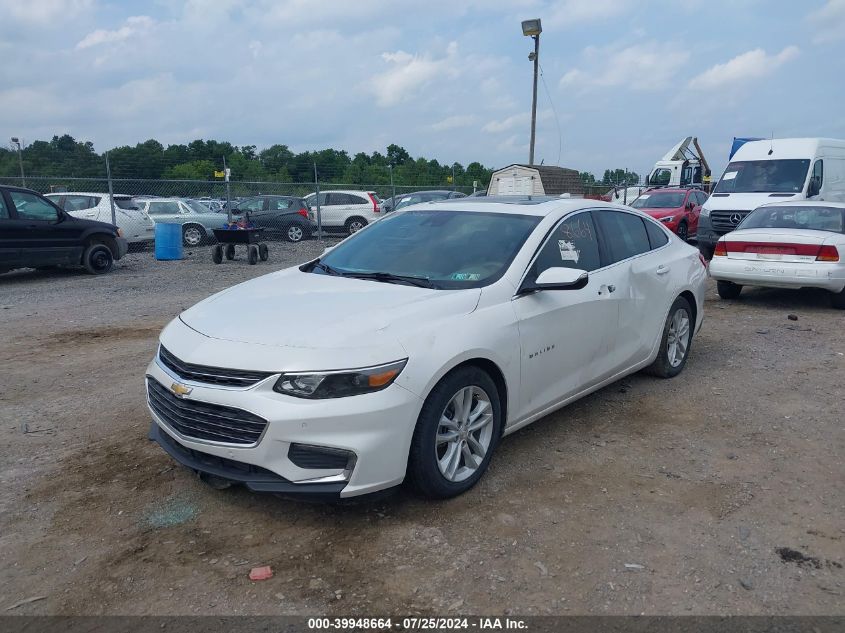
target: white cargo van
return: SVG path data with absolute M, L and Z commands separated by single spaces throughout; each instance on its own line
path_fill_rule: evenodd
M 737 150 L 701 211 L 698 228 L 698 245 L 703 255 L 710 259 L 719 237 L 731 231 L 754 209 L 768 203 L 810 199 L 830 201 L 845 201 L 845 141 L 821 138 L 764 139 L 746 143 Z

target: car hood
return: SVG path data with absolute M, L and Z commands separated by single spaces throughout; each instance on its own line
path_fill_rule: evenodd
M 643 208 L 638 208 L 638 210 L 649 215 L 654 218 L 667 217 L 665 216 L 676 215 L 682 211 L 682 207 L 670 208 L 653 208 L 641 207 Z
M 771 203 L 782 202 L 786 202 L 805 199 L 803 194 L 798 193 L 794 195 L 785 194 L 773 196 L 769 193 L 731 193 L 725 197 L 718 194 L 711 195 L 703 205 L 704 208 L 710 210 L 727 210 L 750 211 L 762 205 Z
M 393 346 L 405 334 L 416 329 L 433 326 L 439 321 L 472 312 L 477 306 L 481 289 L 440 290 L 302 272 L 297 268 L 290 268 L 243 283 L 210 297 L 182 313 L 181 320 L 192 329 L 208 337 L 229 341 L 266 346 L 308 349 L 332 350 L 369 348 L 384 345 Z

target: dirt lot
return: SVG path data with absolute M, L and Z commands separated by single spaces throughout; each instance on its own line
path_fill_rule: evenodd
M 554 614 L 842 614 L 845 601 L 845 424 L 842 413 L 845 341 L 843 314 L 830 309 L 823 293 L 750 290 L 739 303 L 720 302 L 711 288 L 705 323 L 683 375 L 668 382 L 637 375 L 609 387 L 505 440 L 478 488 L 445 504 L 425 502 L 404 491 L 382 500 L 340 505 L 308 505 L 236 490 L 211 490 L 145 439 L 149 422 L 143 394 L 143 375 L 162 326 L 186 306 L 237 281 L 305 259 L 319 251 L 317 243 L 274 247 L 269 264 L 251 267 L 242 262 L 214 267 L 206 250 L 196 250 L 184 262 L 156 263 L 148 252 L 128 256 L 110 276 L 95 278 L 72 272 L 21 272 L 0 276 L 0 574 L 0 611 L 17 614 L 389 614 L 393 613 Z M 250 566 L 272 564 L 276 577 L 257 584 L 246 579 Z M 28 598 L 42 598 L 7 611 L 8 607 Z

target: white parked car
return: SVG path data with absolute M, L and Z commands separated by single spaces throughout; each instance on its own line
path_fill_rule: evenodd
M 254 490 L 328 497 L 351 497 L 396 486 L 408 477 L 425 496 L 443 498 L 460 494 L 475 484 L 485 471 L 500 438 L 613 381 L 644 368 L 661 377 L 673 377 L 684 369 L 693 336 L 702 323 L 706 270 L 697 250 L 681 242 L 658 222 L 632 209 L 590 200 L 500 200 L 489 198 L 434 202 L 391 213 L 310 262 L 242 283 L 200 302 L 172 321 L 161 334 L 159 351 L 147 369 L 146 389 L 153 420 L 151 435 L 171 456 L 217 486 L 239 482 Z M 302 323 L 322 335 L 302 338 Z
M 94 220 L 112 224 L 111 206 L 108 193 L 69 192 L 45 194 L 47 198 L 75 217 Z M 147 213 L 139 209 L 132 200 L 130 195 L 114 194 L 115 216 L 116 224 L 122 231 L 123 235 L 129 244 L 149 243 L 154 241 L 154 223 Z
M 375 193 L 371 191 L 337 190 L 320 192 L 319 199 L 315 193 L 309 194 L 305 199 L 309 207 L 309 217 L 313 222 L 317 223 L 317 205 L 319 200 L 322 228 L 330 230 L 342 230 L 350 235 L 382 217 L 380 203 Z
M 724 299 L 737 299 L 744 285 L 785 288 L 813 287 L 829 290 L 834 308 L 845 309 L 845 227 L 845 202 L 795 201 L 765 205 L 756 209 L 747 216 L 735 230 L 721 237 L 716 244 L 709 274 L 717 281 L 718 294 Z

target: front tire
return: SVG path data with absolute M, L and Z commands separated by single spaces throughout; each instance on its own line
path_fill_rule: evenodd
M 681 221 L 678 226 L 677 231 L 678 236 L 683 242 L 687 243 L 689 240 L 688 225 L 686 221 Z
M 477 367 L 462 367 L 445 376 L 434 388 L 426 399 L 417 422 L 409 453 L 408 474 L 410 482 L 423 496 L 434 499 L 444 499 L 459 495 L 473 487 L 486 471 L 502 432 L 503 418 L 497 387 L 488 374 Z
M 688 301 L 682 297 L 678 297 L 672 305 L 666 320 L 660 344 L 660 350 L 656 359 L 646 370 L 650 374 L 663 378 L 671 378 L 680 374 L 686 363 L 691 345 L 694 326 L 692 309 Z
M 204 237 L 204 230 L 197 225 L 185 225 L 183 228 L 183 245 L 189 247 L 196 247 L 202 244 Z
M 82 262 L 86 270 L 89 274 L 98 275 L 107 273 L 112 269 L 114 260 L 112 252 L 105 244 L 100 243 L 96 243 L 87 247 L 83 253 Z
M 742 286 L 729 281 L 723 281 L 717 281 L 717 292 L 721 299 L 728 300 L 733 300 L 738 299 L 742 290 Z

